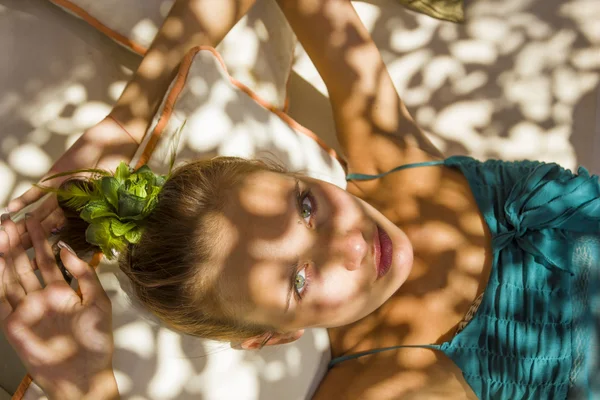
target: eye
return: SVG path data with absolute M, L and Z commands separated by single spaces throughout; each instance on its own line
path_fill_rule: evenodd
M 296 274 L 294 284 L 294 289 L 295 291 L 298 296 L 302 297 L 307 285 L 306 268 L 307 267 L 303 268 Z
M 307 224 L 310 223 L 310 218 L 312 217 L 313 213 L 313 204 L 310 196 L 306 195 L 302 200 L 300 206 L 300 211 L 301 217 L 306 220 L 305 221 Z

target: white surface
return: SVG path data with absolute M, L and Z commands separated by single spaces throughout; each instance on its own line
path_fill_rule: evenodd
M 255 91 L 263 98 L 279 108 L 283 108 L 286 100 L 287 83 L 293 56 L 294 37 L 283 15 L 274 0 L 259 0 L 252 8 L 236 25 L 217 48 L 227 64 L 230 74 Z M 145 48 L 149 47 L 175 0 L 69 0 L 110 29 L 126 37 Z
M 598 173 L 598 153 L 594 151 L 597 91 L 600 86 L 600 0 L 550 0 L 544 1 L 480 0 L 466 3 L 466 23 L 461 26 L 404 10 L 397 0 L 361 0 L 352 2 L 381 51 L 397 90 L 420 125 L 430 133 L 435 144 L 448 155 L 470 155 L 480 159 L 497 158 L 510 160 L 529 159 L 557 162 L 572 169 L 581 164 Z M 321 78 L 303 50 L 298 46 L 294 71 L 300 78 L 295 80 L 305 97 L 295 100 L 293 84 L 291 114 L 299 113 L 298 121 L 326 136 L 331 136 L 333 125 L 320 121 L 310 121 L 311 114 L 305 111 L 327 93 Z

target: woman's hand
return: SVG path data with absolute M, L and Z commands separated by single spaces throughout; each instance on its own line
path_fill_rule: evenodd
M 112 171 L 117 167 L 120 161 L 129 161 L 138 149 L 138 144 L 112 117 L 108 117 L 86 131 L 57 161 L 40 181 L 39 185 L 58 188 L 69 176 L 61 177 L 44 182 L 45 178 L 59 173 L 81 169 L 99 168 Z M 30 211 L 40 223 L 47 237 L 53 230 L 60 228 L 64 222 L 64 215 L 58 204 L 56 196 L 48 195 L 36 209 Z M 13 213 L 17 212 L 41 199 L 47 193 L 34 186 L 26 192 L 8 203 L 7 211 Z M 32 246 L 23 222 L 19 222 L 17 226 L 21 239 L 23 247 L 28 248 Z
M 176 0 L 147 53 L 116 103 L 109 117 L 85 132 L 54 165 L 45 177 L 72 170 L 96 168 L 114 170 L 120 162 L 131 160 L 143 138 L 162 100 L 178 70 L 180 62 L 193 47 L 206 45 L 215 47 L 233 27 L 249 10 L 256 0 Z M 49 196 L 31 213 L 39 219 L 46 235 L 63 224 L 64 215 L 58 206 L 56 196 Z M 11 213 L 17 212 L 41 199 L 46 194 L 41 189 L 34 187 L 8 204 L 7 211 Z M 30 247 L 30 241 L 21 222 L 18 226 L 25 249 Z M 58 187 L 68 176 L 41 183 L 47 186 Z
M 51 247 L 47 240 L 39 220 L 33 217 L 26 217 L 25 223 L 35 251 L 35 262 L 30 261 L 21 243 L 16 225 L 4 214 L 0 234 L 0 279 L 0 324 L 7 339 L 16 351 L 34 380 L 50 398 L 63 399 L 108 399 L 118 398 L 118 392 L 112 368 L 113 341 L 111 304 L 94 271 L 89 265 L 75 256 L 67 246 L 60 242 L 60 256 L 67 270 L 79 282 L 82 298 L 68 285 L 54 259 Z M 41 286 L 34 269 L 38 269 L 46 286 Z

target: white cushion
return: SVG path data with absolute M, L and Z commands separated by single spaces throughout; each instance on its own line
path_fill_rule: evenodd
M 231 74 L 276 107 L 282 109 L 286 107 L 287 85 L 293 59 L 295 38 L 285 18 L 274 0 L 259 0 L 252 8 L 233 28 L 217 48 L 222 55 Z M 121 44 L 141 54 L 147 50 L 175 0 L 49 0 L 67 11 L 83 19 Z

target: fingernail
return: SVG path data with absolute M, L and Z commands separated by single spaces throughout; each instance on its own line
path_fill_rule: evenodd
M 57 244 L 57 245 L 59 248 L 68 250 L 70 252 L 75 255 L 76 254 L 74 250 L 68 245 L 62 241 L 59 241 Z
M 57 227 L 51 230 L 51 234 L 56 235 L 60 233 L 62 231 L 63 227 Z
M 73 278 L 72 274 L 67 270 L 62 261 L 63 260 L 59 260 L 58 259 L 57 264 L 60 270 L 63 275 L 63 278 L 70 284 Z
M 0 252 L 0 257 L 4 257 L 4 253 L 2 252 Z
M 27 219 L 33 216 L 32 215 L 31 213 L 25 213 L 24 216 L 25 219 Z
M 0 222 L 4 222 L 10 219 L 10 215 L 9 213 L 5 213 L 0 216 Z

